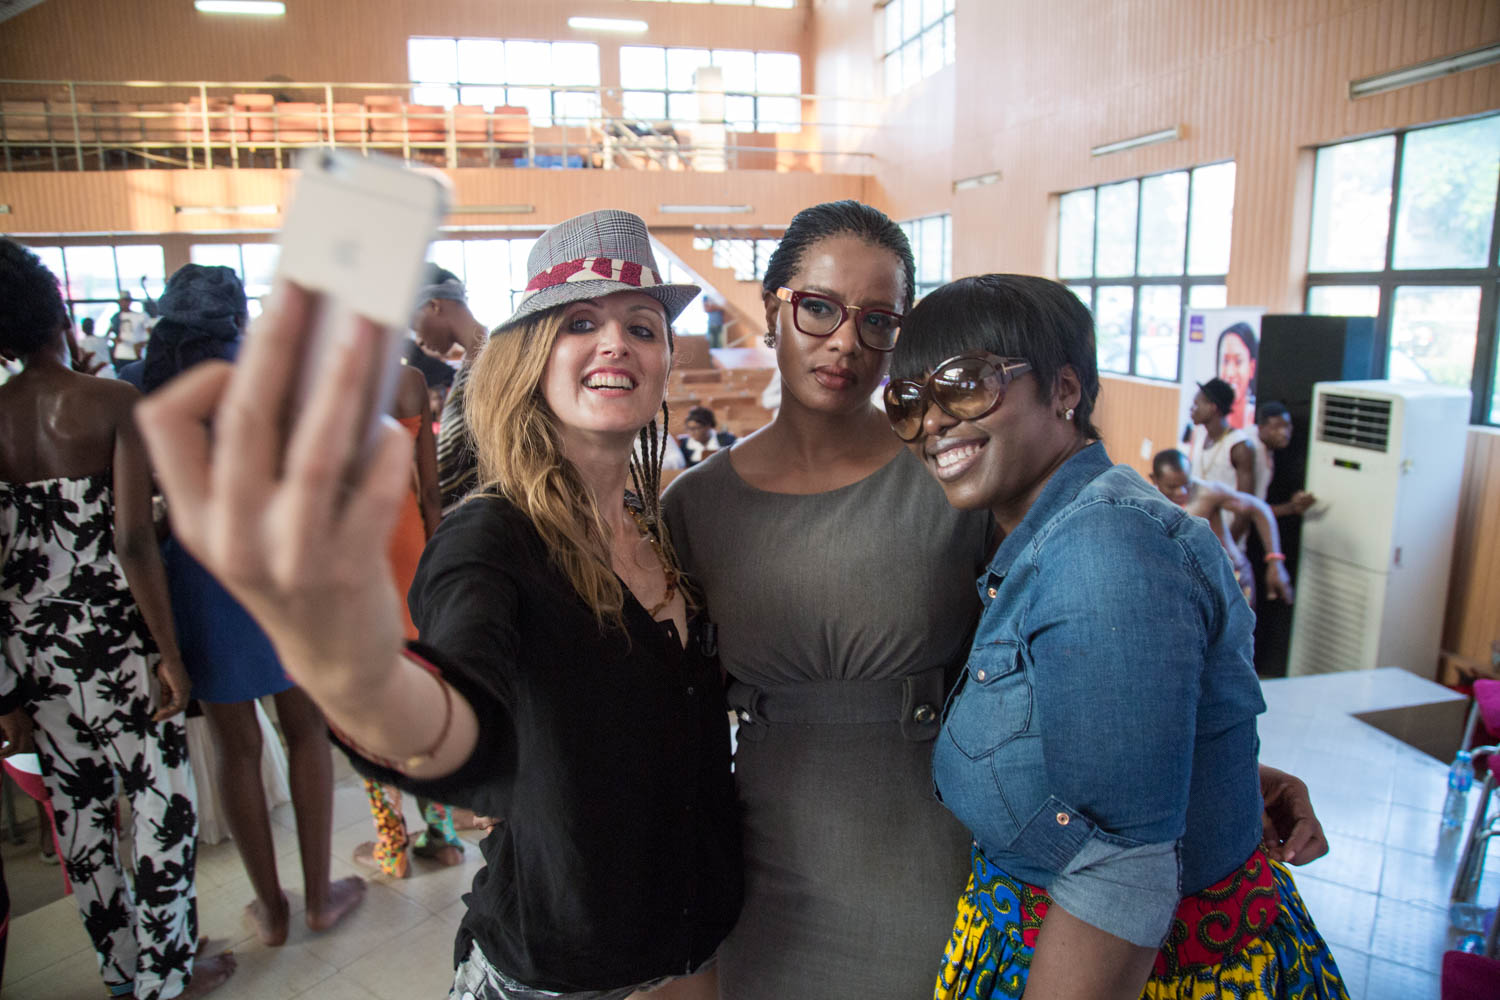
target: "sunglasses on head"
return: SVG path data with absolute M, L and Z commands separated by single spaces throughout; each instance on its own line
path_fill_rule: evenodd
M 1031 365 L 1022 359 L 1004 358 L 985 352 L 974 352 L 956 356 L 940 363 L 926 379 L 895 379 L 888 384 L 884 392 L 884 406 L 895 433 L 904 441 L 914 441 L 922 435 L 924 419 L 929 405 L 935 403 L 942 411 L 959 420 L 977 420 L 995 411 L 1003 401 L 1008 384 L 1032 369 Z

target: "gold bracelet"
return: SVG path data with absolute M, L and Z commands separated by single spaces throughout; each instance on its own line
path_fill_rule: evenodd
M 436 670 L 424 662 L 408 655 L 408 659 L 412 659 L 420 666 L 427 670 L 438 684 L 444 695 L 444 718 L 440 729 L 432 745 L 425 751 L 409 757 L 405 760 L 402 770 L 409 772 L 431 761 L 445 743 L 449 733 L 453 716 L 453 703 L 451 687 L 446 683 Z

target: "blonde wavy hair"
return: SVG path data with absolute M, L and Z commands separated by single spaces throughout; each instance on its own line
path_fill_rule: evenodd
M 563 329 L 567 309 L 559 307 L 523 320 L 511 328 L 492 336 L 476 361 L 468 383 L 464 414 L 477 451 L 479 487 L 474 495 L 501 495 L 528 516 L 551 553 L 551 558 L 595 614 L 601 625 L 608 623 L 623 627 L 624 588 L 612 567 L 609 532 L 599 500 L 585 484 L 576 467 L 564 455 L 556 417 L 542 395 L 541 382 L 554 345 Z M 669 577 L 681 575 L 659 508 L 662 441 L 655 418 L 640 434 L 639 456 L 633 452 L 630 469 L 645 522 L 659 544 Z M 667 409 L 663 402 L 661 427 L 667 424 Z

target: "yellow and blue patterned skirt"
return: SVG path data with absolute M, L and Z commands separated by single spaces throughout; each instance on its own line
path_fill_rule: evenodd
M 1238 871 L 1181 903 L 1141 998 L 1148 1000 L 1349 1000 L 1335 963 L 1308 914 L 1287 870 L 1257 850 Z M 936 984 L 934 1000 L 988 1000 L 1023 996 L 1037 936 L 1051 900 L 1044 890 L 1013 879 L 987 861 L 975 847 L 970 881 L 959 901 L 956 922 Z

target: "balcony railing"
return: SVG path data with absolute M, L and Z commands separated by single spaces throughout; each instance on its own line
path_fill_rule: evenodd
M 532 92 L 550 91 L 547 108 L 420 105 L 407 101 L 413 84 L 33 81 L 0 79 L 0 165 L 6 171 L 86 171 L 132 169 L 223 169 L 288 167 L 294 150 L 312 146 L 378 151 L 412 162 L 445 167 L 581 168 L 714 171 L 749 169 L 863 174 L 870 171 L 870 154 L 863 150 L 876 118 L 872 102 L 801 97 L 802 121 L 756 123 L 778 131 L 737 131 L 725 118 L 650 122 L 622 115 L 618 91 L 609 88 L 527 87 Z M 578 115 L 579 104 L 590 106 L 597 113 Z M 830 110 L 851 121 L 827 121 Z

